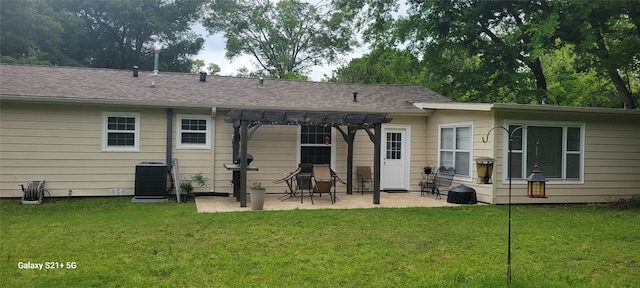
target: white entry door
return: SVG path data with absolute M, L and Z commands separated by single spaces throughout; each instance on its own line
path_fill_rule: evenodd
M 382 143 L 381 156 L 382 160 L 381 175 L 381 190 L 409 190 L 409 168 L 410 128 L 405 125 L 393 125 L 389 124 L 382 127 Z

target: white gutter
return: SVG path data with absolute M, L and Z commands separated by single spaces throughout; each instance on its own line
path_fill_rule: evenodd
M 422 109 L 431 110 L 451 110 L 474 111 L 516 110 L 537 111 L 560 111 L 565 112 L 588 113 L 617 114 L 640 115 L 640 109 L 605 108 L 587 107 L 564 106 L 550 105 L 517 104 L 513 103 L 459 103 L 414 103 L 414 106 Z

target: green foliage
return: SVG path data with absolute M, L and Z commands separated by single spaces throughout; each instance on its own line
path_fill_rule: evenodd
M 198 172 L 190 177 L 190 178 L 184 180 L 180 185 L 183 191 L 187 193 L 191 193 L 194 189 L 194 185 L 197 187 L 206 187 L 208 184 L 210 179 L 208 177 L 204 176 L 202 172 Z
M 612 107 L 622 107 L 633 108 L 637 106 L 640 86 L 640 5 L 635 1 L 532 1 L 406 1 L 406 13 L 398 13 L 400 0 L 335 0 L 333 5 L 347 15 L 343 20 L 361 28 L 367 42 L 396 48 L 400 43 L 420 60 L 422 68 L 414 71 L 420 83 L 454 100 L 468 102 L 499 102 L 538 103 L 544 100 L 549 104 Z M 569 53 L 570 61 L 560 61 L 556 56 Z
M 588 2 L 574 0 L 564 2 L 562 7 L 565 12 L 561 14 L 561 24 L 557 34 L 561 40 L 572 45 L 580 59 L 580 63 L 583 69 L 594 69 L 600 76 L 608 78 L 615 88 L 620 99 L 627 107 L 632 109 L 637 107 L 640 100 L 632 91 L 640 91 L 640 25 L 640 6 L 637 1 L 618 1 L 608 2 L 596 1 Z
M 194 204 L 130 204 L 130 197 L 59 200 L 38 205 L 20 205 L 17 200 L 0 200 L 0 274 L 5 287 L 340 287 L 505 287 L 507 240 L 507 206 L 476 205 L 472 206 L 433 208 L 262 211 L 258 212 L 197 213 Z M 597 205 L 519 205 L 513 207 L 512 261 L 513 287 L 637 287 L 640 283 L 640 241 L 637 236 L 640 226 L 639 210 L 616 210 Z M 49 261 L 76 262 L 77 269 L 23 270 L 16 268 L 19 261 L 41 263 Z
M 418 59 L 410 53 L 391 48 L 377 48 L 360 58 L 353 59 L 348 65 L 340 68 L 335 72 L 335 76 L 328 81 L 332 82 L 378 84 L 415 84 L 416 80 L 416 76 L 415 71 L 420 71 L 420 63 Z
M 351 27 L 340 21 L 340 14 L 333 11 L 325 11 L 326 7 L 322 4 L 314 5 L 296 0 L 286 0 L 275 3 L 265 0 L 256 1 L 236 0 L 210 0 L 203 22 L 211 33 L 223 33 L 226 40 L 226 58 L 232 59 L 244 54 L 253 56 L 257 62 L 257 68 L 278 78 L 299 79 L 307 73 L 310 66 L 336 62 L 340 55 L 351 50 Z
M 131 1 L 117 0 L 108 1 L 74 0 L 59 1 L 45 0 L 28 0 L 24 1 L 2 1 L 2 19 L 0 52 L 3 60 L 14 62 L 17 58 L 30 63 L 129 69 L 135 65 L 146 70 L 153 70 L 153 44 L 162 44 L 163 48 L 160 58 L 160 70 L 188 72 L 192 68 L 189 56 L 197 54 L 202 48 L 204 40 L 190 31 L 191 24 L 197 19 L 201 6 L 201 0 L 182 0 L 168 1 L 146 0 Z
M 57 60 L 55 55 L 59 45 L 62 41 L 63 27 L 60 22 L 49 3 L 43 1 L 31 0 L 23 1 L 2 1 L 0 12 L 0 51 L 3 62 L 17 63 L 36 64 L 49 63 Z

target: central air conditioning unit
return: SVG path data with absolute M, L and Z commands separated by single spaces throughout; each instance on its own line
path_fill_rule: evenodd
M 168 196 L 167 181 L 168 170 L 166 163 L 156 162 L 143 162 L 136 165 L 135 184 L 135 198 L 140 199 L 163 199 Z

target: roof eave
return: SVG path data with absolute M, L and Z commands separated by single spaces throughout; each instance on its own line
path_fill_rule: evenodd
M 616 114 L 631 115 L 640 115 L 640 109 L 605 108 L 587 107 L 564 106 L 548 105 L 519 104 L 511 103 L 462 103 L 457 102 L 453 103 L 414 103 L 415 106 L 422 109 L 437 110 L 452 110 L 475 111 L 511 111 L 515 110 L 520 111 L 524 110 L 529 111 L 559 111 L 563 112 L 588 113 Z
M 0 94 L 0 101 L 8 100 L 13 101 L 24 101 L 46 103 L 63 103 L 86 104 L 115 105 L 133 105 L 142 106 L 165 107 L 199 108 L 208 107 L 214 107 L 218 109 L 226 109 L 230 110 L 239 108 L 246 109 L 286 110 L 297 111 L 326 111 L 347 112 L 370 113 L 376 113 L 399 114 L 410 116 L 429 116 L 434 112 L 428 110 L 412 108 L 413 109 L 389 108 L 334 108 L 306 107 L 302 108 L 282 106 L 257 106 L 237 104 L 196 103 L 169 102 L 163 101 L 129 101 L 117 100 L 95 99 L 84 99 L 64 97 L 55 97 L 57 98 L 26 95 L 14 95 Z

